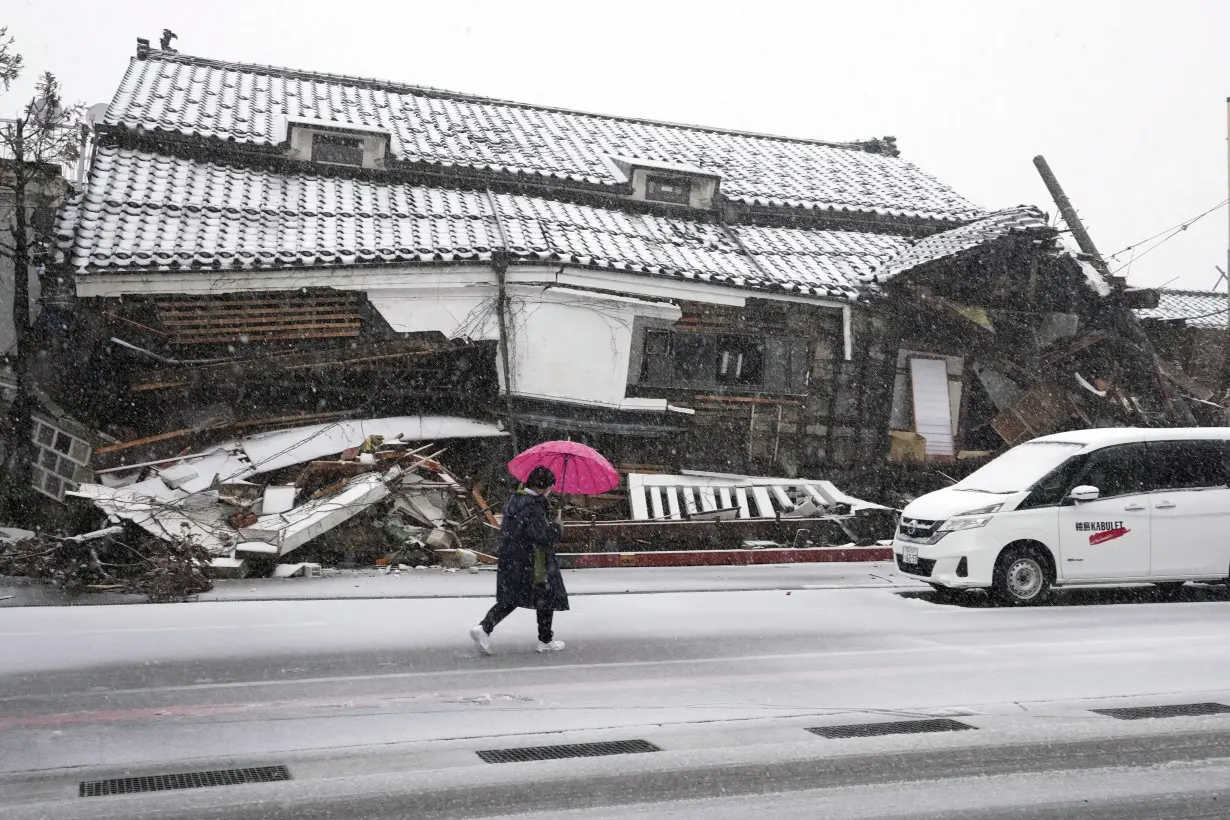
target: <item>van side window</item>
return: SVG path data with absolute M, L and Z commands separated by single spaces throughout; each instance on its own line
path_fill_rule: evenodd
M 1219 440 L 1196 440 L 1192 441 L 1167 441 L 1155 442 L 1148 445 L 1150 479 L 1155 491 L 1207 488 L 1227 486 L 1226 444 Z
M 1144 444 L 1125 444 L 1108 447 L 1091 454 L 1089 467 L 1073 486 L 1089 485 L 1099 488 L 1101 499 L 1148 492 L 1146 448 Z
M 1016 508 L 1020 510 L 1058 506 L 1063 500 L 1067 492 L 1071 488 L 1076 477 L 1083 469 L 1088 459 L 1088 455 L 1077 455 L 1063 463 L 1034 485 L 1026 499 Z

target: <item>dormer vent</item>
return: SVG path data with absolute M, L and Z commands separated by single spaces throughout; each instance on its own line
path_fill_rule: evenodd
M 633 157 L 609 156 L 610 165 L 631 189 L 628 198 L 638 200 L 700 210 L 711 210 L 716 207 L 721 179 L 720 174 L 696 166 Z
M 281 142 L 286 146 L 288 155 L 293 158 L 319 164 L 348 166 L 372 169 L 384 169 L 389 145 L 389 133 L 381 128 L 334 121 L 295 117 L 287 117 L 285 123 L 286 132 Z

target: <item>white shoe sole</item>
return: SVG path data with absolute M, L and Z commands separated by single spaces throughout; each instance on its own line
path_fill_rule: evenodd
M 491 654 L 489 643 L 484 642 L 483 638 L 489 636 L 485 636 L 481 626 L 476 626 L 470 630 L 470 636 L 480 654 L 487 655 Z

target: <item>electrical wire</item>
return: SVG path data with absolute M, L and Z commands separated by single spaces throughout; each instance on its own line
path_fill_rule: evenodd
M 1117 273 L 1184 231 L 1196 222 L 1230 203 L 1230 197 L 1220 202 L 1216 205 L 1193 217 L 1144 239 L 1131 244 L 1109 255 L 1107 259 L 1115 259 L 1118 255 L 1150 242 L 1161 237 L 1160 241 L 1138 254 L 1134 254 L 1132 260 L 1110 272 Z

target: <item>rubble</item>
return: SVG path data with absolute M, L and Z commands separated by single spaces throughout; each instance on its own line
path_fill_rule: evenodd
M 445 450 L 423 442 L 428 433 L 454 438 L 504 435 L 492 425 L 461 418 L 437 416 L 410 416 L 334 422 L 259 434 L 207 447 L 201 452 L 175 454 L 169 458 L 98 470 L 99 483 L 84 483 L 67 495 L 87 500 L 112 522 L 125 524 L 166 543 L 191 542 L 208 556 L 207 562 L 216 574 L 243 577 L 254 569 L 274 571 L 271 563 L 362 516 L 399 558 L 420 561 L 438 551 L 453 553 L 461 548 L 462 531 L 481 515 L 470 512 L 468 490 L 436 460 Z
M 178 601 L 213 588 L 208 567 L 210 553 L 190 537 L 161 540 L 150 538 L 133 538 L 133 531 L 123 526 L 111 526 L 98 530 L 68 537 L 40 534 L 9 541 L 0 541 L 0 575 L 14 575 L 45 581 L 73 595 L 91 591 L 121 591 L 145 593 L 151 602 Z
M 736 547 L 746 541 L 782 543 L 801 547 L 828 547 L 851 542 L 867 546 L 892 535 L 897 520 L 897 510 L 845 494 L 830 481 L 774 477 L 763 477 L 685 470 L 678 474 L 628 473 L 626 497 L 604 508 L 565 506 L 563 552 L 620 552 L 630 550 L 716 549 Z M 494 542 L 498 523 L 486 523 Z M 588 513 L 588 520 L 577 520 Z

